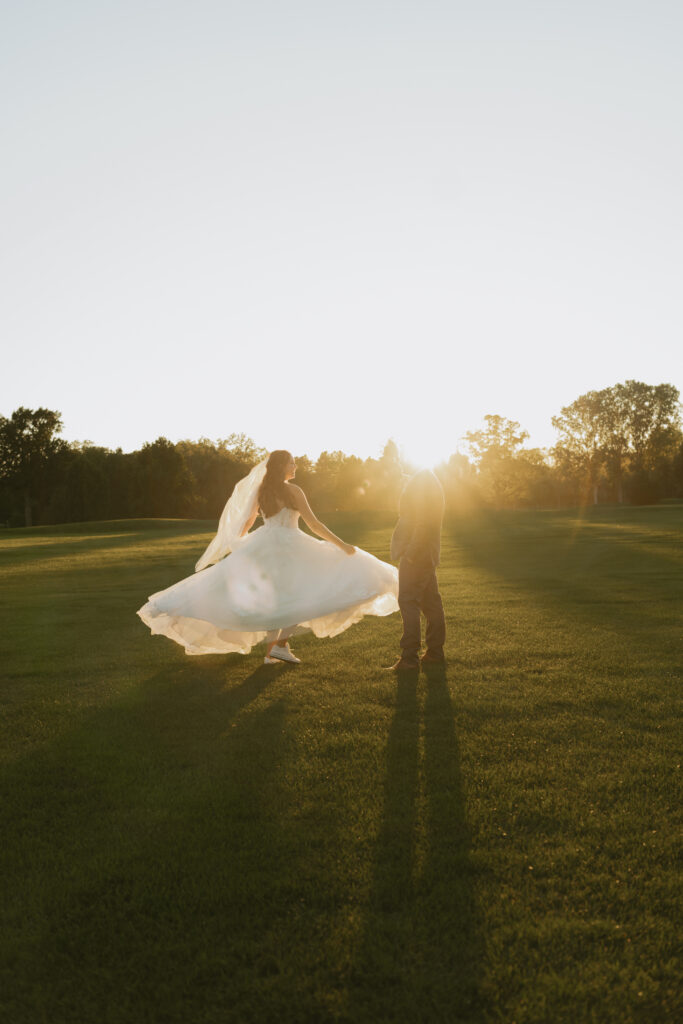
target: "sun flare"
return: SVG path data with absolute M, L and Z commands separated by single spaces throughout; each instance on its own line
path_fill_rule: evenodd
M 400 458 L 406 470 L 417 471 L 424 469 L 433 469 L 443 462 L 447 462 L 452 452 L 439 438 L 427 435 L 416 435 L 409 438 L 403 438 L 398 443 Z

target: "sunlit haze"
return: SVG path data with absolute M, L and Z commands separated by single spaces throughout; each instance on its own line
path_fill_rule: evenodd
M 629 379 L 683 386 L 682 325 L 683 149 L 681 126 L 683 5 L 660 0 L 548 2 L 293 2 L 100 3 L 32 0 L 3 7 L 0 30 L 3 96 L 2 273 L 0 415 L 21 405 L 61 410 L 65 437 L 130 450 L 156 438 L 216 438 L 243 431 L 265 448 L 284 447 L 316 457 L 322 449 L 376 456 L 391 436 L 412 460 L 426 464 L 448 456 L 489 412 L 519 421 L 539 447 L 554 443 L 550 417 L 582 393 Z

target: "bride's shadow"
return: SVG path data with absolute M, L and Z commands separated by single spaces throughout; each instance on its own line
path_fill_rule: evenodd
M 188 713 L 191 709 L 196 724 L 205 717 L 215 723 L 219 732 L 255 700 L 288 669 L 284 664 L 272 665 L 260 664 L 239 682 L 232 683 L 233 674 L 228 672 L 231 682 L 226 684 L 226 665 L 224 659 L 213 664 L 208 657 L 201 663 L 185 660 L 147 680 L 144 684 L 144 691 L 148 700 L 165 699 L 172 690 L 176 699 L 182 702 Z
M 406 1020 L 480 1021 L 483 1010 L 478 990 L 483 946 L 476 923 L 473 872 L 454 713 L 445 669 L 435 665 L 419 681 L 417 673 L 398 676 L 395 713 L 388 735 L 382 821 L 375 851 L 371 889 L 349 991 L 349 1019 L 356 1021 L 389 1020 L 400 1004 Z M 423 708 L 418 699 L 424 686 Z M 420 751 L 421 726 L 425 745 Z
M 259 955 L 272 930 L 269 892 L 277 902 L 282 863 L 297 869 L 282 816 L 288 793 L 282 783 L 283 768 L 292 752 L 287 726 L 287 697 L 276 683 L 285 666 L 227 666 L 224 661 L 187 661 L 170 662 L 114 699 L 89 710 L 48 743 L 16 759 L 4 772 L 0 794 L 6 806 L 21 809 L 7 839 L 12 855 L 18 914 L 36 913 L 30 893 L 45 891 L 25 953 L 21 934 L 21 960 L 45 1002 L 45 1018 L 87 1019 L 83 996 L 94 1020 L 106 1017 L 106 1009 L 86 999 L 104 1000 L 116 985 L 126 1007 L 140 1005 L 142 1018 L 148 1004 L 147 985 L 157 986 L 157 1019 L 176 1019 L 178 1000 L 186 997 L 197 977 L 188 966 L 188 950 L 241 962 L 245 945 Z M 230 987 L 208 974 L 206 1013 Z M 199 991 L 191 999 L 203 1020 L 203 997 Z M 130 963 L 145 963 L 145 972 L 131 972 Z M 252 976 L 246 968 L 240 977 L 248 987 Z

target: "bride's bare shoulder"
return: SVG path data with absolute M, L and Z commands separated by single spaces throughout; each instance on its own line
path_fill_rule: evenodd
M 297 485 L 287 481 L 287 487 L 290 494 L 298 506 L 302 499 L 305 501 L 305 495 L 302 489 Z

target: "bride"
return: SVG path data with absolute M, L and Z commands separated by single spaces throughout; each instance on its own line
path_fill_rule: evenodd
M 251 470 L 236 486 L 223 511 L 216 535 L 197 563 L 195 574 L 152 596 L 137 613 L 154 634 L 162 634 L 181 644 L 189 655 L 232 652 L 247 653 L 256 643 L 267 641 L 265 664 L 282 661 L 300 663 L 288 645 L 290 636 L 311 630 L 317 637 L 336 636 L 367 614 L 388 615 L 397 610 L 398 573 L 394 567 L 341 540 L 314 515 L 301 488 L 292 483 L 297 468 L 289 451 L 277 450 Z M 322 540 L 316 540 L 298 528 L 299 517 Z M 260 511 L 264 525 L 249 533 Z

